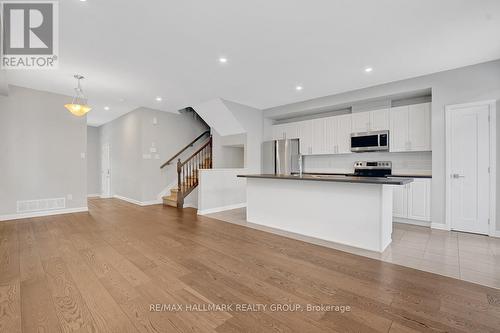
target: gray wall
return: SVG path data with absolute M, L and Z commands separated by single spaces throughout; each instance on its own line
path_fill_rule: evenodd
M 87 192 L 88 195 L 97 195 L 101 193 L 100 180 L 100 151 L 101 153 L 99 134 L 99 130 L 97 127 L 87 126 Z
M 189 114 L 174 114 L 144 108 L 140 108 L 98 128 L 99 129 L 101 145 L 109 143 L 111 151 L 111 189 L 113 194 L 144 202 L 156 200 L 159 193 L 169 185 L 176 181 L 175 163 L 160 171 L 160 165 L 200 134 L 207 129 Z M 181 157 L 186 158 L 196 148 L 192 148 Z M 151 148 L 157 149 L 152 153 Z M 156 124 L 152 121 L 156 118 Z
M 261 170 L 261 148 L 263 136 L 263 115 L 261 110 L 237 103 L 225 100 L 222 101 L 232 113 L 245 130 L 246 138 L 244 155 L 245 164 L 245 168 L 249 172 L 259 173 Z
M 141 123 L 142 119 L 139 111 L 133 111 L 106 124 L 100 127 L 100 139 L 101 145 L 110 144 L 111 166 L 111 194 L 114 194 L 141 201 L 142 197 L 141 176 L 142 178 L 141 161 L 141 152 L 142 138 Z
M 0 96 L 0 215 L 16 214 L 16 201 L 66 197 L 66 208 L 79 208 L 87 206 L 87 161 L 80 155 L 86 151 L 86 117 L 74 117 L 63 107 L 71 97 L 13 86 L 10 86 L 9 97 Z M 68 195 L 72 195 L 72 200 L 68 200 Z
M 432 89 L 432 172 L 433 176 L 432 187 L 432 222 L 444 224 L 445 220 L 445 118 L 444 111 L 446 105 L 493 99 L 498 101 L 500 97 L 500 60 L 448 71 L 433 74 L 339 94 L 264 110 L 264 117 L 273 118 L 282 118 L 296 115 L 308 110 L 313 111 L 339 105 L 345 105 L 357 101 L 375 99 L 380 97 L 401 94 L 412 91 Z M 497 194 L 497 216 L 500 216 L 500 196 Z M 269 122 L 267 120 L 265 136 L 269 137 Z M 497 175 L 497 191 L 500 191 L 500 176 Z M 500 222 L 497 222 L 497 229 L 500 229 Z M 500 142 L 500 135 L 496 137 Z M 500 159 L 499 153 L 496 159 Z

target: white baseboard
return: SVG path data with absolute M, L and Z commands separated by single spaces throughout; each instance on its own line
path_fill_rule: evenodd
M 497 230 L 495 231 L 490 235 L 491 237 L 500 238 L 500 230 Z
M 87 197 L 90 198 L 100 198 L 101 196 L 101 194 L 88 194 Z
M 426 221 L 422 221 L 418 220 L 408 219 L 393 217 L 393 222 L 398 223 L 413 225 L 426 227 L 430 227 L 431 225 L 431 223 Z
M 246 207 L 247 204 L 245 203 L 238 203 L 240 204 L 236 204 L 224 206 L 213 208 L 202 210 L 198 210 L 197 214 L 199 215 L 203 215 L 220 212 L 223 211 L 235 209 Z
M 436 223 L 431 223 L 431 228 L 434 229 L 449 231 L 451 230 L 446 224 Z
M 187 203 L 189 204 L 185 204 L 184 203 L 183 208 L 192 208 L 197 209 L 197 206 L 196 205 L 192 203 Z
M 146 206 L 160 204 L 162 203 L 162 201 L 158 199 L 150 201 L 146 201 L 144 202 L 129 198 L 117 195 L 113 195 L 113 198 L 119 199 L 127 202 L 141 206 Z
M 0 221 L 5 221 L 21 219 L 39 217 L 55 215 L 75 213 L 82 212 L 87 212 L 89 207 L 79 207 L 77 208 L 69 208 L 57 210 L 53 210 L 33 212 L 25 213 L 21 213 L 6 215 L 0 215 Z

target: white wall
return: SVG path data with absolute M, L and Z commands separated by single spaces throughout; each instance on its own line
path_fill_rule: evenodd
M 302 114 L 304 110 L 316 111 L 338 105 L 347 105 L 356 101 L 374 99 L 384 96 L 394 95 L 432 88 L 432 173 L 433 177 L 432 186 L 432 223 L 445 224 L 445 123 L 444 110 L 446 105 L 493 99 L 500 100 L 500 60 L 495 61 L 400 81 L 390 83 L 335 95 L 328 96 L 297 103 L 286 105 L 264 110 L 264 117 L 273 118 L 283 118 L 295 116 Z M 497 211 L 500 215 L 500 196 L 497 195 Z M 500 231 L 500 222 L 496 226 Z M 499 183 L 496 191 L 500 190 Z M 269 126 L 265 127 L 269 131 Z M 268 132 L 264 136 L 269 136 Z
M 246 173 L 246 169 L 210 169 L 210 170 L 200 170 L 200 183 L 198 187 L 198 214 L 202 215 L 230 209 L 242 207 L 246 205 L 246 178 L 237 178 L 237 175 Z
M 432 173 L 432 152 L 411 152 L 397 153 L 375 152 L 369 153 L 361 153 L 351 154 L 307 156 L 304 159 L 304 172 L 329 173 L 352 173 L 354 170 L 354 162 L 359 161 L 392 161 L 393 167 L 393 174 L 408 174 L 419 175 Z
M 31 200 L 66 197 L 66 209 L 83 208 L 87 206 L 87 161 L 80 155 L 86 151 L 87 139 L 86 117 L 75 117 L 63 107 L 72 97 L 13 86 L 10 86 L 9 97 L 0 96 L 0 215 L 7 215 L 16 214 L 17 208 L 15 203 L 19 200 Z M 68 199 L 68 195 L 72 195 L 72 199 Z
M 175 163 L 161 170 L 160 166 L 167 160 L 200 134 L 207 129 L 201 122 L 193 118 L 191 114 L 175 114 L 144 108 L 140 108 L 100 127 L 100 138 L 101 144 L 109 143 L 111 148 L 111 172 L 112 194 L 131 199 L 144 203 L 158 200 L 158 194 L 168 186 L 176 181 L 176 167 Z M 193 152 L 194 146 L 180 157 L 185 158 Z
M 216 105 L 231 113 L 231 119 L 236 120 L 237 124 L 232 128 L 226 122 L 223 133 L 232 133 L 228 135 L 220 135 L 216 126 L 212 127 L 213 139 L 213 149 L 214 169 L 201 172 L 198 194 L 198 213 L 203 214 L 243 206 L 246 200 L 245 181 L 235 176 L 239 174 L 261 173 L 261 148 L 263 136 L 263 120 L 262 111 L 248 106 L 225 100 L 217 99 L 218 103 L 213 103 L 209 105 Z M 234 151 L 236 146 L 243 147 L 244 168 L 234 169 L 224 169 L 241 164 L 241 150 Z M 210 117 L 210 114 L 205 114 L 205 117 Z M 245 133 L 240 133 L 242 128 Z M 220 113 L 214 113 L 218 117 Z
M 260 173 L 261 169 L 261 149 L 263 138 L 263 115 L 261 110 L 237 103 L 225 100 L 223 100 L 224 103 L 245 130 L 246 137 L 245 150 L 245 169 L 251 173 Z
M 98 195 L 101 193 L 100 178 L 100 156 L 101 150 L 100 145 L 99 130 L 97 127 L 87 126 L 87 192 L 88 195 Z

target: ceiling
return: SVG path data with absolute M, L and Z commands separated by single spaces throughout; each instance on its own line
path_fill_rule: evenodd
M 146 1 L 128 0 L 65 0 L 60 2 L 60 65 L 58 70 L 38 71 L 19 70 L 6 72 L 7 83 L 70 95 L 75 84 L 73 74 L 80 73 L 86 76 L 83 86 L 94 108 L 88 116 L 88 124 L 99 125 L 141 106 L 173 112 L 218 97 L 249 105 L 261 109 L 482 62 L 500 58 L 500 0 L 325 0 L 310 1 L 296 0 L 262 0 L 242 1 L 226 0 L 194 1 L 150 0 Z M 228 63 L 220 64 L 219 57 L 227 57 Z M 371 74 L 364 71 L 365 67 L 373 67 Z M 296 85 L 304 86 L 300 92 L 295 89 Z M 158 96 L 164 98 L 160 103 L 154 99 Z

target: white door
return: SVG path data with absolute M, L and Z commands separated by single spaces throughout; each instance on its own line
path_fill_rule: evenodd
M 401 107 L 391 108 L 390 113 L 390 152 L 401 152 L 409 150 L 408 122 L 408 106 L 403 106 Z
M 393 186 L 393 216 L 396 217 L 403 218 L 407 218 L 408 216 L 407 205 L 407 191 L 408 185 L 400 185 L 396 186 Z
M 383 109 L 379 110 L 371 111 L 370 124 L 370 130 L 374 131 L 389 130 L 390 125 L 389 122 L 389 110 L 387 109 Z
M 105 144 L 102 146 L 101 157 L 101 197 L 106 198 L 111 197 L 111 177 L 110 152 L 110 148 L 109 144 Z
M 408 132 L 409 150 L 414 151 L 426 151 L 431 150 L 431 118 L 430 120 L 431 112 L 430 113 L 431 108 L 430 103 L 425 103 L 421 104 L 411 105 L 408 108 Z
M 408 195 L 408 218 L 411 219 L 425 221 L 430 221 L 430 208 L 431 202 L 430 198 L 431 192 L 431 179 L 415 179 L 410 185 L 409 183 L 407 197 Z
M 490 147 L 490 131 L 489 126 L 490 104 L 473 104 L 475 105 L 453 106 L 447 107 L 447 141 L 446 145 L 447 151 L 447 219 L 452 229 L 457 230 L 483 234 L 488 234 L 490 213 L 490 177 L 489 173 Z

